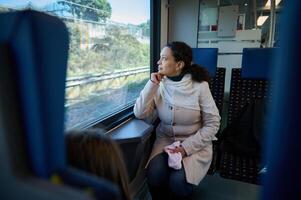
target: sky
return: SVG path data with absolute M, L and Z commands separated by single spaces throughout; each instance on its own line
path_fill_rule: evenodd
M 112 15 L 111 20 L 114 21 L 125 23 L 139 24 L 143 22 L 146 22 L 149 18 L 150 20 L 150 0 L 149 1 L 141 0 L 109 0 L 107 1 L 111 4 L 112 10 Z
M 0 5 L 7 5 L 11 7 L 17 6 L 17 7 L 26 5 L 29 1 L 30 0 L 0 0 Z M 56 1 L 57 0 L 31 0 L 31 2 L 35 5 L 39 7 L 43 7 L 43 6 L 48 4 L 49 3 Z
M 107 0 L 111 5 L 112 9 L 112 13 L 111 20 L 116 22 L 127 23 L 136 24 L 136 25 L 147 21 L 150 17 L 150 0 L 147 1 L 143 0 Z M 21 7 L 25 5 L 30 1 L 28 0 L 0 0 L 0 6 L 2 5 L 10 7 Z M 48 4 L 52 2 L 55 2 L 57 0 L 31 0 L 32 4 L 35 6 L 39 7 L 43 7 Z

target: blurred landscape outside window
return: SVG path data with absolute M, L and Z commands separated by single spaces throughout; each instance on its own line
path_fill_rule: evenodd
M 30 0 L 0 0 L 0 12 L 28 9 L 32 9 L 48 13 L 58 17 L 64 21 L 69 31 L 70 44 L 66 85 L 66 98 L 65 107 L 66 111 L 65 124 L 66 129 L 77 128 L 89 125 L 114 114 L 132 105 L 138 96 L 149 77 L 150 69 L 149 65 L 150 61 L 150 16 L 149 1 L 130 0 L 117 1 L 119 0 Z

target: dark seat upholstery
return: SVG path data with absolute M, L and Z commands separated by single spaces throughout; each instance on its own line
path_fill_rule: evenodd
M 276 53 L 277 49 L 273 48 L 266 48 L 262 49 L 256 48 L 247 48 L 243 50 L 242 69 L 236 68 L 232 69 L 230 93 L 230 97 L 228 115 L 228 125 L 240 116 L 242 109 L 246 104 L 251 102 L 256 99 L 264 99 L 269 102 L 271 101 L 272 95 L 270 88 L 271 84 L 269 75 L 274 68 L 272 61 L 273 58 Z M 254 157 L 246 155 L 242 155 L 241 152 L 232 152 L 225 151 L 221 152 L 220 171 L 220 175 L 225 178 L 233 179 L 258 184 L 259 182 L 259 175 L 258 175 L 260 164 L 259 157 Z M 223 143 L 223 135 L 222 135 L 221 143 Z
M 226 69 L 224 68 L 218 68 L 217 67 L 215 76 L 211 78 L 211 80 L 209 84 L 212 95 L 215 101 L 217 107 L 221 116 L 222 113 L 223 107 L 224 92 L 225 82 L 225 77 Z
M 54 176 L 58 176 L 65 184 L 74 186 L 80 188 L 92 188 L 98 199 L 119 199 L 119 193 L 117 187 L 110 182 L 100 178 L 97 178 L 87 173 L 68 167 L 65 154 L 64 133 L 64 109 L 65 87 L 67 61 L 69 44 L 68 37 L 68 32 L 64 23 L 57 18 L 49 15 L 34 11 L 23 11 L 19 12 L 0 14 L 0 43 L 1 53 L 0 60 L 2 77 L 1 77 L 2 89 L 6 91 L 8 95 L 4 102 L 14 102 L 14 107 L 19 108 L 18 112 L 14 112 L 13 120 L 17 118 L 15 126 L 19 125 L 22 129 L 19 133 L 24 135 L 24 141 L 26 149 L 26 163 L 31 174 L 44 179 L 49 179 Z M 10 95 L 13 91 L 15 95 Z

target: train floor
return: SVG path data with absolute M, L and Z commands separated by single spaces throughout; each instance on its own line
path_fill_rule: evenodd
M 214 175 L 207 175 L 201 183 L 196 187 L 194 189 L 193 199 L 198 200 L 254 200 L 259 199 L 260 192 L 263 186 L 233 180 L 221 178 L 219 174 L 215 173 Z M 143 197 L 136 197 L 135 200 L 142 199 L 151 200 L 150 194 L 145 183 L 145 188 Z

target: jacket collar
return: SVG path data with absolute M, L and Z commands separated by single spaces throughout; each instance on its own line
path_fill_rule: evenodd
M 181 81 L 176 82 L 164 77 L 160 84 L 160 92 L 162 97 L 165 102 L 172 105 L 172 106 L 176 106 L 184 108 L 196 110 L 200 110 L 199 101 L 199 94 L 198 89 L 195 85 L 191 78 L 191 74 L 185 74 Z

